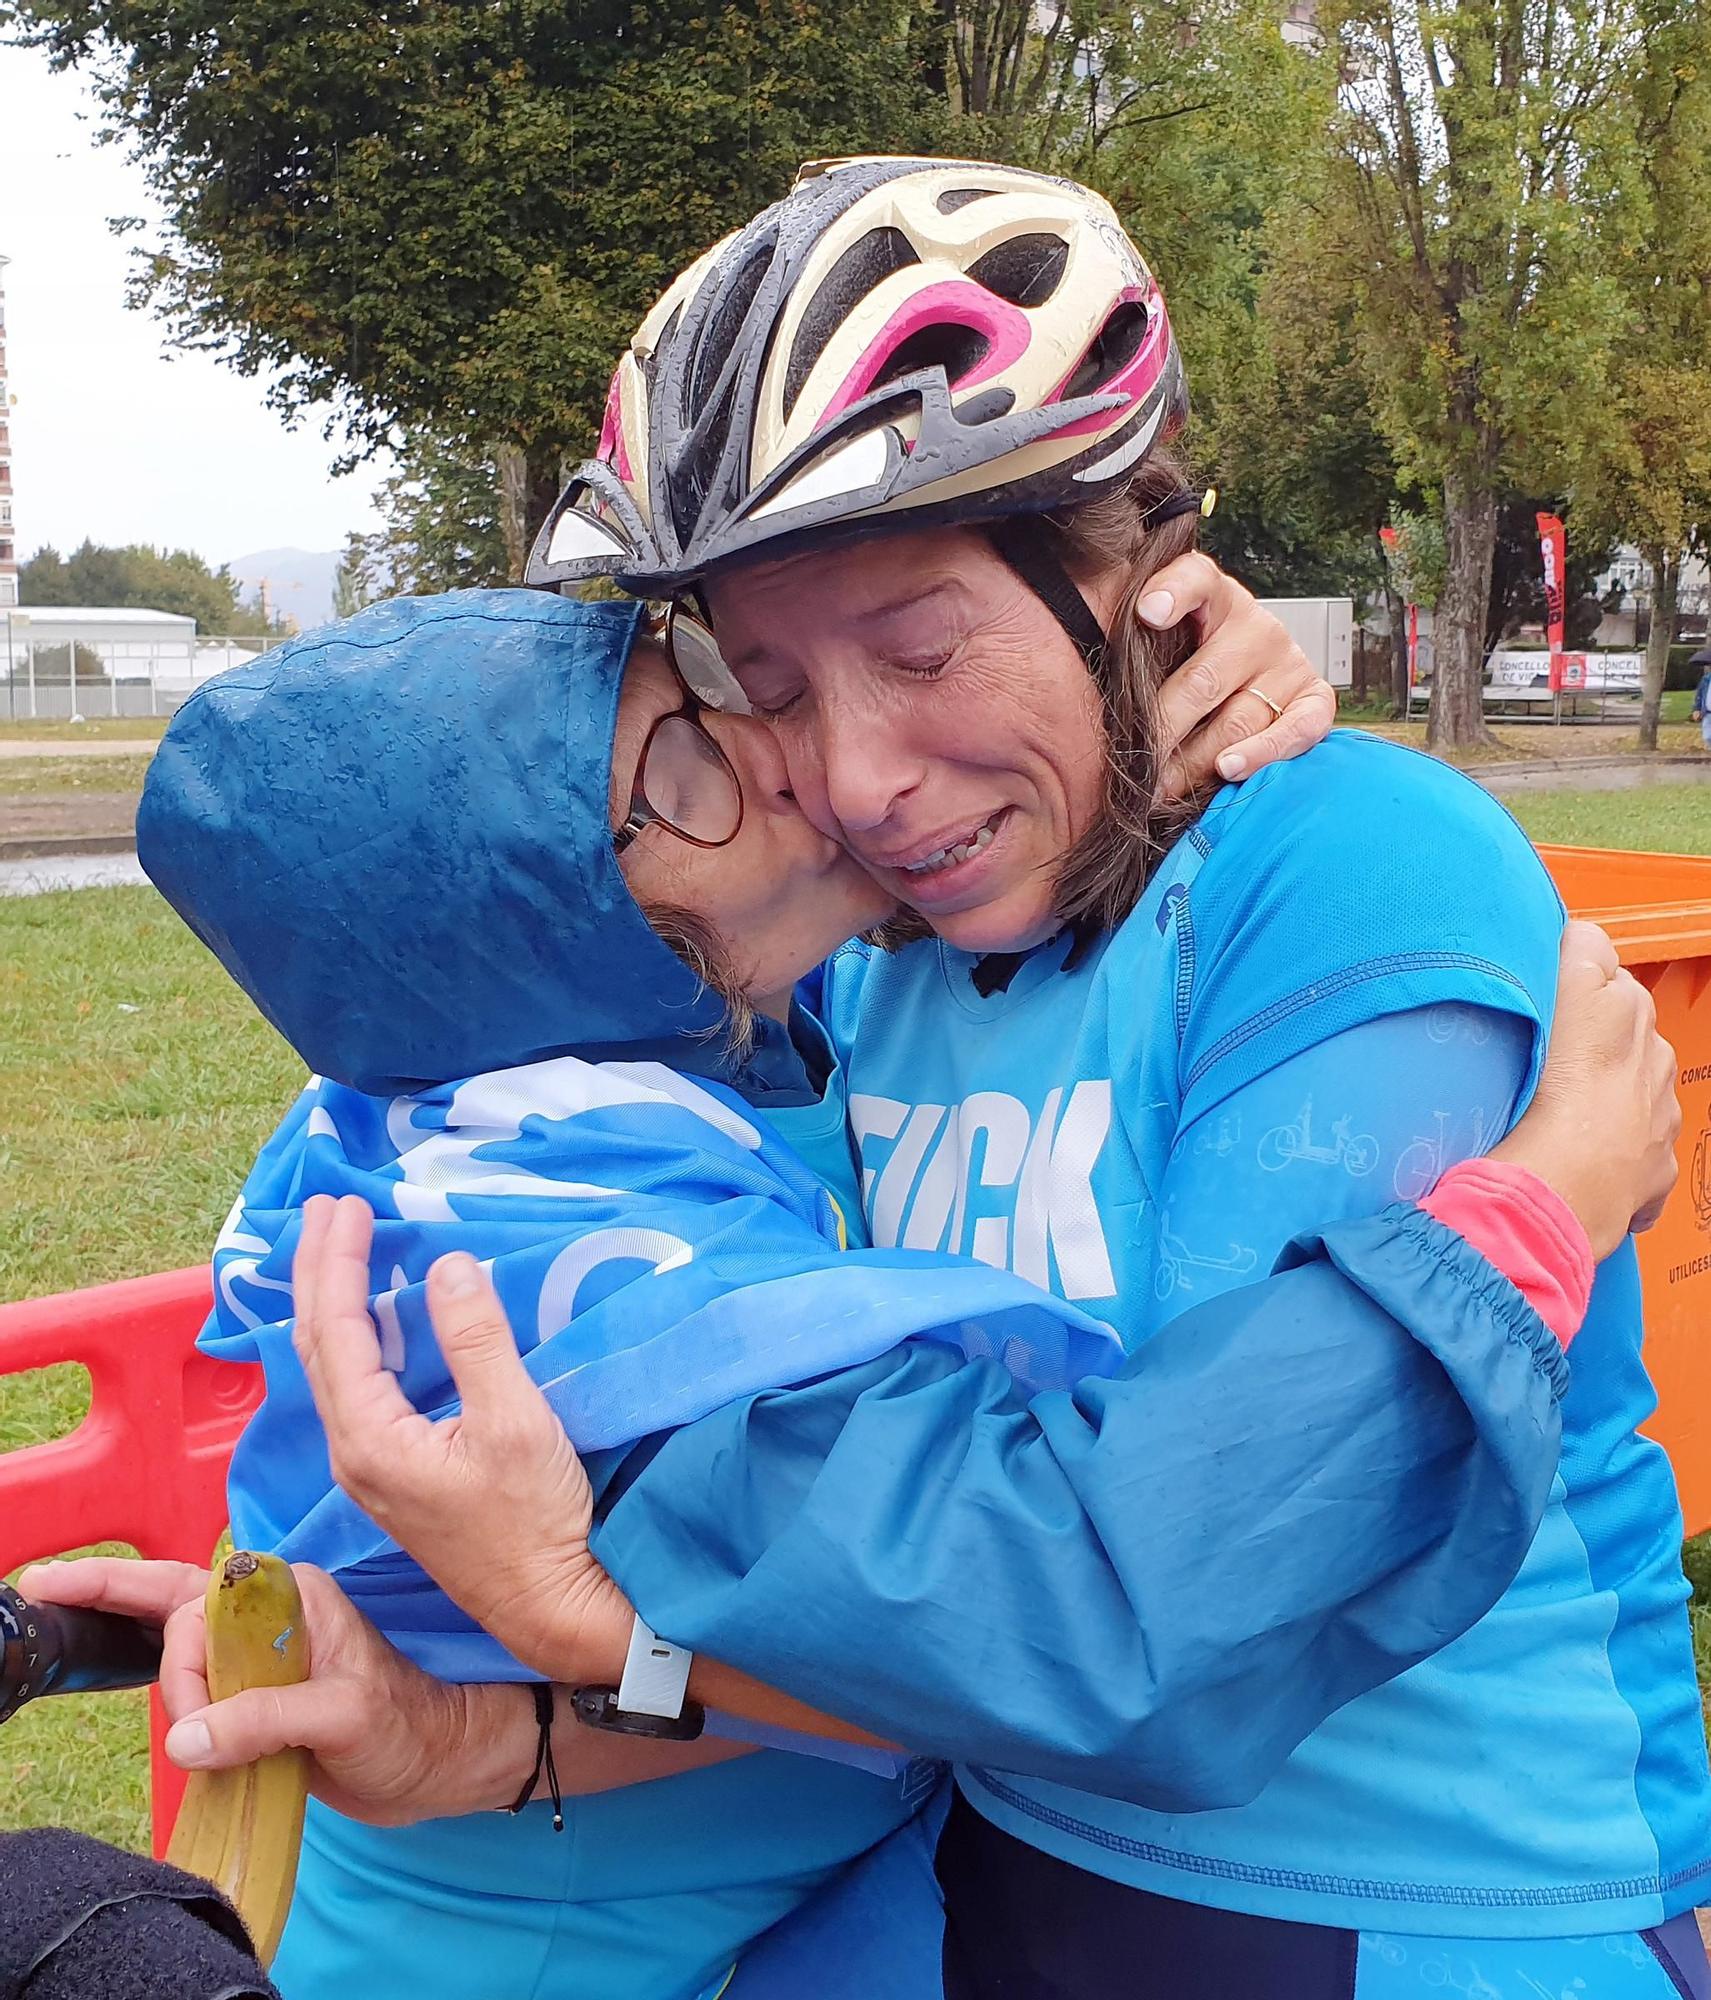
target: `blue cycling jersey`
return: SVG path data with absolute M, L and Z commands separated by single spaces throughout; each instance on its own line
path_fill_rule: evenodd
M 1252 1402 L 1228 1376 L 1196 1382 L 1195 1315 L 1266 1273 L 1297 1231 L 1420 1195 L 1442 1169 L 1498 1135 L 1531 1089 L 1555 977 L 1561 909 L 1526 841 L 1498 806 L 1445 767 L 1364 738 L 1336 737 L 1318 753 L 1224 794 L 1172 852 L 1122 930 L 1074 963 L 1067 939 L 1032 953 L 1003 992 L 978 993 L 967 957 L 928 941 L 891 956 L 851 946 L 826 975 L 824 1014 L 843 1059 L 864 1205 L 876 1245 L 950 1248 L 1008 1268 L 1107 1319 L 1153 1376 L 1149 1453 L 1101 1501 L 1148 1508 L 1180 1599 L 1149 1576 L 1164 1649 L 1202 1645 L 1199 1673 L 1224 1696 L 1189 1705 L 1199 1731 L 1147 1756 L 1117 1755 L 1089 1662 L 1129 1659 L 1116 1604 L 1096 1631 L 1094 1583 L 1077 1570 L 1041 1631 L 1032 1556 L 1010 1576 L 969 1537 L 929 1574 L 918 1542 L 832 1553 L 802 1520 L 866 1525 L 857 1465 L 790 1471 L 797 1515 L 769 1524 L 764 1591 L 735 1565 L 758 1563 L 756 1542 L 721 1560 L 689 1556 L 667 1505 L 609 1525 L 609 1557 L 654 1623 L 789 1682 L 809 1658 L 822 1704 L 956 1753 L 971 1802 L 1012 1833 L 1080 1866 L 1166 1895 L 1310 1923 L 1494 1936 L 1645 1928 L 1689 1905 L 1711 1875 L 1711 1802 L 1677 1558 L 1681 1527 L 1667 1462 L 1635 1429 L 1650 1410 L 1632 1250 L 1605 1264 L 1577 1347 L 1558 1479 L 1519 1573 L 1484 1617 L 1441 1634 L 1410 1672 L 1376 1669 L 1358 1698 L 1326 1697 L 1324 1643 L 1288 1650 L 1256 1630 L 1219 1665 L 1233 1601 L 1297 1620 L 1344 1553 L 1373 1471 L 1338 1454 L 1382 1413 L 1338 1403 L 1370 1337 L 1352 1324 L 1291 1322 L 1279 1305 L 1252 1360 Z M 1409 1594 L 1345 1604 L 1360 1644 L 1391 1647 L 1442 1610 L 1434 1586 L 1416 1577 Z M 965 1643 L 981 1650 L 985 1734 L 948 1713 L 947 1681 L 967 1698 L 938 1598 L 962 1587 Z M 1273 1458 L 1301 1435 L 1321 1441 L 1322 1476 L 1274 1497 Z M 1243 1752 L 1256 1710 L 1301 1724 L 1274 1764 Z M 742 1430 L 754 1482 L 766 1429 L 750 1418 Z M 895 1399 L 883 1448 L 909 1450 Z M 1160 1435 L 1161 1398 L 1176 1412 L 1178 1444 Z M 1404 1507 L 1425 1505 L 1433 1484 L 1423 1468 Z M 1052 1734 L 1081 1764 L 1035 1754 Z M 1041 1686 L 1042 1650 L 1063 1665 Z M 1246 1491 L 1245 1519 L 1219 1511 Z M 697 1466 L 717 1486 L 711 1444 Z M 643 1531 L 673 1546 L 650 1557 Z

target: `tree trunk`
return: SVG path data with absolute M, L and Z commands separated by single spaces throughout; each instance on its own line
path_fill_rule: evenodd
M 519 446 L 503 445 L 496 448 L 494 458 L 499 480 L 500 516 L 505 545 L 508 572 L 513 582 L 521 582 L 529 550 L 561 490 L 557 454 L 549 452 L 530 452 Z
M 1405 602 L 1392 584 L 1387 566 L 1384 593 L 1389 623 L 1390 689 L 1391 704 L 1397 719 L 1406 720 L 1409 712 L 1409 668 Z
M 1675 633 L 1682 563 L 1681 552 L 1648 547 L 1643 552 L 1652 569 L 1653 581 L 1651 626 L 1647 638 L 1638 744 L 1642 751 L 1651 752 L 1657 750 L 1658 728 L 1670 649 Z
M 1433 751 L 1465 749 L 1490 744 L 1495 740 L 1484 722 L 1483 697 L 1484 639 L 1496 538 L 1498 511 L 1496 497 L 1489 484 L 1458 469 L 1446 473 L 1444 483 L 1446 574 L 1442 594 L 1434 610 L 1434 680 L 1429 713 L 1427 744 Z

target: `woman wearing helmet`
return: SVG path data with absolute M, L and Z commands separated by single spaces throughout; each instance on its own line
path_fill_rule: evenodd
M 1524 1518 L 1444 1426 L 1446 1380 L 1496 1418 L 1511 1473 L 1550 1440 L 1562 1358 L 1517 1297 L 1389 1201 L 1405 1160 L 1483 1152 L 1532 1087 L 1561 918 L 1528 849 L 1496 810 L 1438 766 L 1348 742 L 1209 803 L 1180 836 L 1158 801 L 1149 717 L 1168 652 L 1147 637 L 1140 579 L 1192 537 L 1193 503 L 1157 443 L 1181 414 L 1164 308 L 1133 252 L 1076 259 L 1086 231 L 1110 249 L 1110 211 L 1068 184 L 970 164 L 884 160 L 818 173 L 675 287 L 618 380 L 605 442 L 543 538 L 542 568 L 678 593 L 673 643 L 684 677 L 770 717 L 802 808 L 920 916 L 884 952 L 852 946 L 827 967 L 819 994 L 840 1055 L 861 1208 L 877 1244 L 962 1250 L 1036 1280 L 1150 1353 L 1128 1380 L 1153 1398 L 1144 1449 L 1102 1384 L 1020 1409 L 1001 1383 L 969 1409 L 918 1351 L 741 1401 L 655 1441 L 606 1486 L 593 1548 L 655 1631 L 699 1653 L 688 1687 L 739 1711 L 769 1711 L 723 1660 L 886 1737 L 960 1761 L 960 1795 L 940 1858 L 952 1994 L 1376 2000 L 1441 1984 L 1476 1991 L 1653 1995 L 1694 1990 L 1682 1908 L 1703 1871 L 1704 1745 L 1694 1748 L 1667 1470 L 1631 1433 L 1643 1392 L 1626 1202 L 1542 1152 L 1607 1263 L 1583 1336 L 1595 1358 L 1556 1485 Z M 575 1682 L 617 1683 L 630 1628 L 605 1587 L 492 1594 L 497 1547 L 559 1579 L 587 1553 L 565 1500 L 489 1520 L 472 1491 L 437 1554 L 471 1549 L 488 1597 L 464 1605 L 538 1669 Z M 1378 1355 L 1373 1321 L 1275 1286 L 1238 1294 L 1330 1209 L 1341 1256 L 1379 1260 L 1396 1307 L 1436 1305 L 1451 1333 L 1429 1358 Z M 1551 1250 L 1533 1244 L 1534 1297 L 1558 1278 L 1565 1335 L 1579 1317 L 1572 1217 Z M 744 1962 L 732 1994 L 848 1991 L 830 1956 L 767 1987 L 765 1952 Z M 874 1934 L 900 1888 L 882 1847 L 841 1913 Z M 1402 902 L 1380 850 L 1403 823 L 1437 848 Z M 459 1596 L 401 1520 L 378 1462 L 361 1498 Z M 1499 1231 L 1514 1190 L 1487 1168 L 1471 1176 Z M 1407 1504 L 1374 1521 L 1370 1494 L 1402 1466 Z M 1220 1503 L 1264 1491 L 1235 1530 L 1206 1534 Z M 774 389 L 773 458 L 749 447 Z M 1096 287 L 1077 334 L 1071 266 Z M 822 410 L 795 442 L 782 433 L 811 394 Z M 1496 1314 L 1513 1338 L 1461 1339 Z M 507 1492 L 526 1494 L 520 1427 Z M 1400 1571 L 1368 1543 L 1414 1549 Z
M 841 1059 L 865 1210 L 874 1241 L 966 1250 L 1044 1282 L 1142 1344 L 1193 1302 L 1243 1284 L 1325 1214 L 1376 1215 L 1422 1145 L 1438 1164 L 1486 1151 L 1531 1092 L 1562 912 L 1535 856 L 1503 812 L 1450 769 L 1353 735 L 1211 799 L 1186 831 L 1161 800 L 1148 717 L 1173 657 L 1149 633 L 1143 579 L 1192 535 L 1194 497 L 1167 451 L 1186 411 L 1180 367 L 1160 292 L 1105 202 L 1067 182 L 977 163 L 875 158 L 811 167 L 789 196 L 694 265 L 648 316 L 616 374 L 599 453 L 571 484 L 536 546 L 535 581 L 601 577 L 676 602 L 683 671 L 773 722 L 798 802 L 914 914 L 890 949 L 852 945 L 828 965 L 819 999 Z M 1577 1351 L 1558 1481 L 1521 1570 L 1462 1637 L 1338 1707 L 1316 1653 L 1232 1661 L 1192 1748 L 1139 1779 L 1079 1693 L 1061 1733 L 1086 1753 L 1046 1777 L 1005 1768 L 1023 1713 L 1036 1727 L 1055 1699 L 1049 1634 L 1017 1641 L 1001 1591 L 970 1600 L 971 1550 L 898 1543 L 897 1491 L 873 1466 L 908 1457 L 874 1412 L 807 1415 L 796 1397 L 680 1431 L 606 1515 L 594 1548 L 654 1628 L 880 1732 L 959 1758 L 960 1797 L 939 1862 L 949 1897 L 948 1984 L 954 1994 L 1383 2000 L 1437 1984 L 1499 1995 L 1703 1993 L 1705 1976 L 1689 1909 L 1711 1880 L 1711 1797 L 1676 1554 L 1682 1527 L 1667 1462 L 1634 1428 L 1650 1411 L 1633 1249 L 1610 1237 Z M 1269 1593 L 1282 1631 L 1314 1598 L 1338 1505 L 1257 1523 L 1250 1545 L 1196 1550 L 1189 1520 L 1160 1518 L 1217 1597 Z M 1320 1385 L 1348 1356 L 1327 1326 L 1267 1386 L 1275 1427 L 1314 1426 Z M 741 1524 L 711 1546 L 665 1495 L 669 1482 Z M 1261 1707 L 1276 1727 L 1266 1754 L 1244 1759 L 1231 1718 Z M 1388 1645 L 1429 1606 L 1419 1598 L 1363 1629 Z

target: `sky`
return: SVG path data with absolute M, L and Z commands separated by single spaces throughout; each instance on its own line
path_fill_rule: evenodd
M 338 480 L 329 475 L 336 448 L 322 441 L 318 417 L 290 430 L 265 404 L 265 383 L 242 377 L 207 355 L 169 351 L 160 321 L 123 305 L 129 249 L 107 229 L 108 216 L 156 213 L 143 176 L 117 145 L 96 145 L 96 106 L 76 73 L 55 75 L 37 53 L 0 46 L 0 254 L 12 260 L 4 269 L 17 550 L 23 560 L 46 542 L 64 551 L 84 540 L 188 547 L 215 564 L 272 547 L 336 550 L 350 531 L 376 525 L 371 500 L 380 472 L 369 466 Z

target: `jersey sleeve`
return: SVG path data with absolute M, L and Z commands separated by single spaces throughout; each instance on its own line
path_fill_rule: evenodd
M 1561 903 L 1531 845 L 1504 809 L 1469 780 L 1435 760 L 1370 739 L 1340 732 L 1308 757 L 1270 770 L 1219 799 L 1188 838 L 1201 860 L 1184 885 L 1175 925 L 1184 966 L 1178 1075 L 1184 1126 L 1269 1069 L 1364 1022 L 1417 1008 L 1460 1004 L 1513 1015 L 1533 1031 L 1520 1093 L 1523 1103 L 1535 1080 L 1555 989 L 1562 920 Z
M 1513 1578 L 1541 1517 L 1556 1465 L 1565 1368 L 1558 1344 L 1508 1283 L 1459 1239 L 1409 1205 L 1325 1228 L 1277 1276 L 1190 1307 L 1161 1328 L 1115 1377 L 1026 1399 L 1003 1369 L 919 1340 L 818 1382 L 745 1399 L 633 1451 L 604 1493 L 594 1548 L 653 1628 L 922 1753 L 1038 1775 L 1173 1811 L 1244 1803 L 1327 1713 L 1434 1652 L 1480 1617 Z
M 1513 1124 L 1531 1065 L 1534 1026 L 1518 1013 L 1445 1003 L 1362 1021 L 1259 1072 L 1179 1130 L 1156 1190 L 1155 1314 L 1165 1318 L 1268 1270 L 1291 1237 L 1329 1223 L 1374 1214 L 1391 1202 L 1420 1202 L 1449 1167 L 1484 1154 Z

